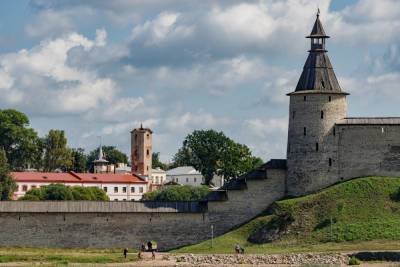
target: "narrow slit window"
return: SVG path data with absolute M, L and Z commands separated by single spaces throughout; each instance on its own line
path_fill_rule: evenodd
M 331 102 L 332 99 L 330 95 L 328 98 L 329 103 L 330 102 Z
M 303 135 L 306 136 L 307 132 L 307 130 L 305 126 L 303 130 Z
M 303 99 L 305 102 L 307 98 L 306 97 L 305 95 L 303 98 Z
M 332 160 L 333 159 L 329 158 L 329 166 L 332 166 Z
M 292 113 L 292 119 L 296 118 L 295 117 L 296 112 L 294 110 Z
M 319 151 L 319 143 L 317 141 L 316 146 L 316 151 Z
M 336 128 L 334 126 L 333 131 L 333 136 L 337 135 L 336 134 Z
M 324 117 L 324 111 L 321 111 L 321 119 L 325 118 Z
M 323 80 L 321 82 L 321 87 L 324 88 L 325 88 L 325 84 Z

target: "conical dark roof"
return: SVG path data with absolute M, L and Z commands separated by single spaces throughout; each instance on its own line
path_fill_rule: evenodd
M 329 38 L 329 36 L 327 36 L 325 32 L 321 22 L 319 18 L 319 14 L 318 14 L 312 30 L 309 36 L 306 37 L 309 38 Z
M 317 18 L 310 36 L 306 37 L 312 38 L 311 43 L 311 50 L 310 50 L 301 75 L 295 90 L 296 92 L 301 91 L 306 91 L 313 90 L 317 91 L 336 92 L 341 92 L 341 88 L 338 82 L 329 58 L 325 49 L 325 39 L 323 39 L 327 37 L 321 23 L 319 19 L 319 15 L 317 15 Z M 320 43 L 315 43 L 313 39 L 317 39 L 316 41 Z M 318 39 L 322 39 L 322 41 Z

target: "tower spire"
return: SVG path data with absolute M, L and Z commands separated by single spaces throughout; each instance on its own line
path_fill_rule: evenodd
M 318 7 L 316 18 L 311 33 L 305 37 L 311 40 L 311 46 L 308 57 L 306 61 L 295 91 L 305 91 L 314 90 L 319 91 L 342 92 L 329 58 L 327 52 L 325 45 L 326 41 L 329 37 L 326 33 L 320 20 L 320 11 Z

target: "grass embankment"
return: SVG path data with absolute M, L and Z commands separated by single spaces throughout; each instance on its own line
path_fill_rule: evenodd
M 120 249 L 61 249 L 39 248 L 0 248 L 0 263 L 14 262 L 39 263 L 47 263 L 51 265 L 63 265 L 71 263 L 89 263 L 94 264 L 127 262 L 137 260 L 137 252 L 128 254 L 128 259 L 124 258 Z
M 273 253 L 311 251 L 337 251 L 385 249 L 400 249 L 400 201 L 395 197 L 400 187 L 400 178 L 368 177 L 356 179 L 338 184 L 314 194 L 301 197 L 277 201 L 273 206 L 269 214 L 263 215 L 228 233 L 214 239 L 212 249 L 210 240 L 191 246 L 185 247 L 172 252 L 208 253 L 232 253 L 234 245 L 238 243 L 245 247 L 247 253 Z M 284 233 L 281 238 L 271 243 L 258 245 L 249 242 L 248 237 L 260 228 L 277 227 L 282 227 Z

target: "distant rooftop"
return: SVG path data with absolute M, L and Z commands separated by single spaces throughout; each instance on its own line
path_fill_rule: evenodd
M 172 169 L 171 169 L 166 172 L 168 176 L 169 175 L 190 175 L 201 174 L 200 172 L 195 169 L 191 166 L 183 166 L 179 167 L 176 168 Z
M 400 117 L 350 117 L 342 120 L 336 123 L 336 124 L 341 125 L 387 125 L 400 124 Z

